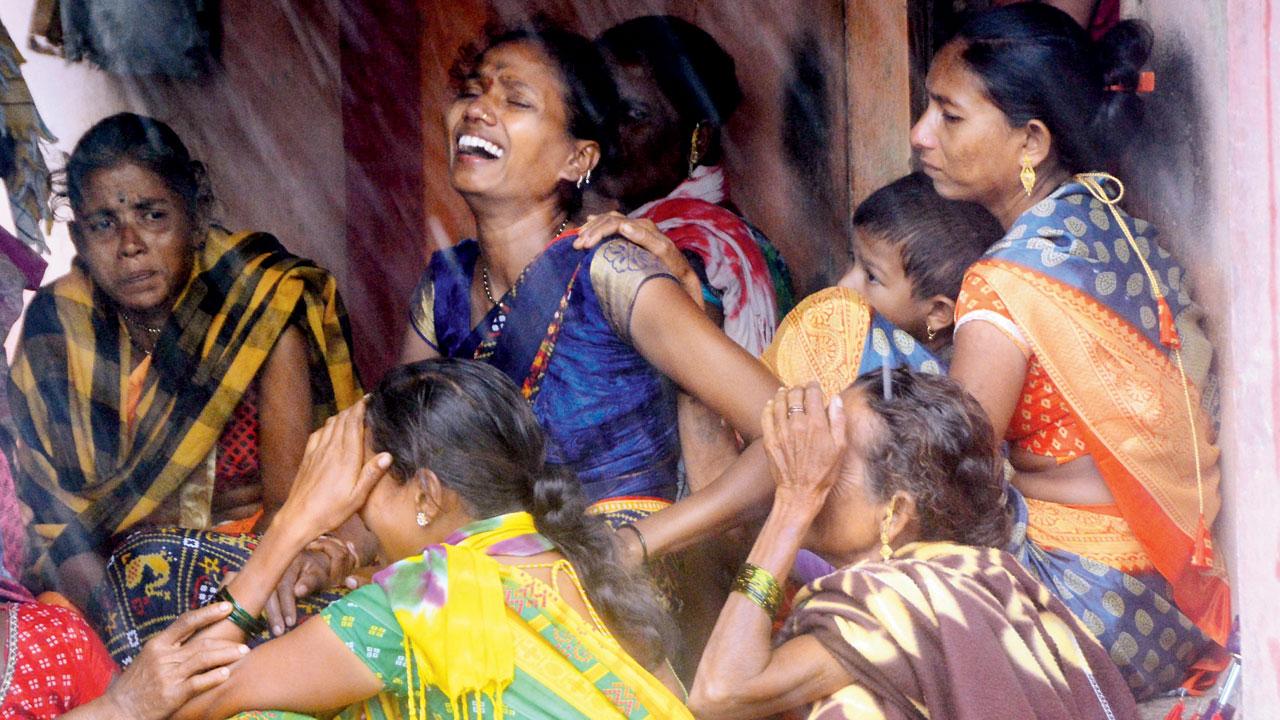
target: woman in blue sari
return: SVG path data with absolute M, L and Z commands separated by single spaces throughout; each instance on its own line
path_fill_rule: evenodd
M 482 52 L 458 65 L 458 97 L 446 112 L 452 185 L 467 202 L 476 220 L 477 237 L 434 254 L 415 294 L 405 360 L 436 356 L 478 358 L 500 369 L 519 386 L 553 441 L 549 459 L 574 469 L 595 509 L 618 525 L 663 508 L 676 499 L 679 444 L 674 386 L 683 388 L 728 420 L 747 439 L 759 437 L 759 412 L 778 385 L 768 370 L 718 330 L 681 287 L 698 280 L 685 263 L 680 281 L 644 248 L 615 238 L 586 251 L 574 248 L 574 216 L 593 169 L 610 158 L 609 113 L 619 107 L 612 79 L 591 42 L 560 29 L 535 27 L 493 37 Z M 749 507 L 731 488 L 719 487 L 693 505 L 728 507 L 739 517 Z M 762 453 L 752 449 L 741 461 L 768 484 Z M 705 516 L 694 512 L 676 534 L 703 523 Z M 646 222 L 635 221 L 616 230 L 625 237 Z

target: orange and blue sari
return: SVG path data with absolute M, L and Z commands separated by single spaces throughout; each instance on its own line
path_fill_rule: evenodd
M 1186 271 L 1156 241 L 1153 227 L 1120 211 L 1114 177 L 1086 175 L 1066 184 L 1024 214 L 967 274 L 957 306 L 957 326 L 980 319 L 1001 328 L 1028 357 L 1028 373 L 1006 439 L 1024 450 L 1064 462 L 1089 455 L 1116 501 L 1109 506 L 1071 506 L 1025 498 L 1011 489 L 1016 528 L 1012 552 L 1058 594 L 1108 648 L 1139 700 L 1175 687 L 1198 669 L 1209 670 L 1231 627 L 1230 597 L 1224 569 L 1209 551 L 1208 531 L 1220 507 L 1218 450 L 1213 441 L 1212 348 L 1201 327 L 1202 312 L 1191 298 Z

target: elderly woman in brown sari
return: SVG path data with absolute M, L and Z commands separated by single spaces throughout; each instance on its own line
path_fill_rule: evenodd
M 698 718 L 758 718 L 811 703 L 810 718 L 1121 718 L 1135 717 L 1136 707 L 1122 676 L 1090 632 L 1011 556 L 997 549 L 1006 543 L 1010 529 L 993 434 L 980 405 L 948 378 L 900 370 L 863 378 L 835 398 L 825 411 L 818 384 L 780 391 L 764 412 L 765 441 L 777 487 L 772 510 L 721 614 L 693 684 L 690 704 Z M 842 568 L 802 589 L 778 643 L 771 642 L 770 627 L 782 596 L 775 578 L 786 576 L 802 543 Z

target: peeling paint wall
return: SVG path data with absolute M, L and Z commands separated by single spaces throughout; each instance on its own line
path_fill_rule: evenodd
M 1275 434 L 1280 422 L 1280 228 L 1277 218 L 1280 139 L 1277 114 L 1280 110 L 1280 31 L 1274 0 L 1128 0 L 1125 13 L 1148 21 L 1156 32 L 1155 68 L 1158 88 L 1149 105 L 1149 132 L 1137 146 L 1125 177 L 1133 194 L 1129 204 L 1137 214 L 1145 215 L 1162 228 L 1164 242 L 1186 265 L 1194 280 L 1197 299 L 1207 307 L 1213 337 L 1221 351 L 1219 370 L 1223 392 L 1222 452 L 1224 509 L 1216 527 L 1219 549 L 1231 566 L 1245 661 L 1244 711 L 1249 718 L 1274 717 L 1280 705 L 1280 618 L 1274 608 L 1280 593 L 1280 450 Z

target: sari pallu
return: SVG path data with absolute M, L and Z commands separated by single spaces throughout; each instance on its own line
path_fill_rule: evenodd
M 854 291 L 843 287 L 831 287 L 810 295 L 784 318 L 771 345 L 762 356 L 762 361 L 784 385 L 797 387 L 816 380 L 828 398 L 843 391 L 860 376 L 887 367 L 891 370 L 902 366 L 935 375 L 946 371 L 945 365 L 911 335 L 896 327 L 874 311 L 864 298 Z
M 725 333 L 754 356 L 759 357 L 771 340 L 778 322 L 795 305 L 789 272 L 779 253 L 760 232 L 724 205 L 727 198 L 722 168 L 700 166 L 667 197 L 647 203 L 629 215 L 651 220 L 682 252 L 695 254 L 705 270 L 704 297 L 723 308 Z
M 761 360 L 785 387 L 794 387 L 817 381 L 828 399 L 844 390 L 860 376 L 872 372 L 905 367 L 931 374 L 945 373 L 945 364 L 914 338 L 876 313 L 862 296 L 847 287 L 831 287 L 812 294 L 796 306 L 784 319 Z M 830 563 L 803 549 L 793 566 L 792 577 L 807 583 L 834 570 Z
M 1160 285 L 1164 306 L 1157 302 L 1141 262 L 1129 244 L 1108 205 L 1078 182 L 1067 183 L 1018 219 L 1008 234 L 969 270 L 992 286 L 1054 385 L 1078 417 L 1087 448 L 1114 497 L 1118 509 L 1157 570 L 1169 584 L 1174 604 L 1214 642 L 1224 645 L 1231 625 L 1229 591 L 1221 563 L 1209 557 L 1212 567 L 1198 567 L 1192 563 L 1201 505 L 1206 526 L 1210 527 L 1220 508 L 1218 450 L 1211 440 L 1213 411 L 1202 406 L 1202 395 L 1212 364 L 1213 351 L 1200 326 L 1202 312 L 1189 295 L 1187 274 L 1165 250 L 1154 243 L 1155 232 L 1148 223 L 1120 214 Z M 1169 338 L 1181 347 L 1181 359 L 1189 385 L 1185 392 Z M 1197 461 L 1204 494 L 1197 490 Z M 1195 423 L 1197 443 L 1192 442 L 1191 422 Z
M 441 718 L 453 720 L 512 717 L 534 720 L 692 719 L 684 704 L 627 653 L 596 620 L 583 618 L 562 599 L 556 589 L 515 566 L 497 562 L 491 555 L 527 557 L 554 550 L 554 545 L 537 531 L 528 513 L 514 513 L 471 523 L 451 536 L 443 545 L 428 547 L 421 555 L 402 560 L 375 575 L 375 582 L 353 592 L 320 615 L 332 631 L 385 683 L 381 694 L 342 711 L 343 719 Z M 294 713 L 244 713 L 236 718 L 302 718 Z M 566 562 L 568 577 L 576 577 Z
M 629 334 L 630 312 L 642 284 L 661 276 L 675 281 L 657 259 L 639 247 L 623 240 L 608 241 L 587 252 L 572 249 L 572 231 L 554 240 L 523 272 L 508 292 L 472 327 L 470 292 L 479 257 L 479 244 L 470 239 L 433 255 L 411 305 L 413 327 L 423 339 L 443 356 L 471 358 L 489 363 L 510 376 L 530 402 L 535 415 L 549 436 L 548 461 L 569 467 L 576 473 L 591 501 L 630 496 L 675 500 L 679 440 L 676 428 L 675 389 L 631 344 Z
M 19 494 L 35 513 L 35 529 L 48 544 L 41 549 L 37 570 L 48 578 L 58 563 L 86 551 L 105 552 L 110 539 L 144 519 L 206 463 L 229 418 L 284 329 L 291 324 L 302 330 L 311 354 L 312 427 L 360 398 L 350 354 L 350 332 L 333 277 L 312 263 L 288 254 L 272 236 L 258 233 L 229 234 L 214 229 L 197 253 L 192 277 L 163 328 L 142 384 L 133 424 L 128 423 L 125 400 L 136 353 L 110 301 L 95 288 L 86 270 L 77 264 L 68 275 L 40 291 L 29 308 L 10 380 L 10 396 L 21 442 L 18 450 Z
M 818 720 L 994 720 L 1129 720 L 1137 717 L 1136 705 L 1119 672 L 1101 646 L 1061 602 L 1012 557 L 998 550 L 943 543 L 915 543 L 899 549 L 889 561 L 859 563 L 814 581 L 799 594 L 795 611 L 782 631 L 781 640 L 812 634 L 854 678 L 854 684 L 814 704 L 807 717 Z

